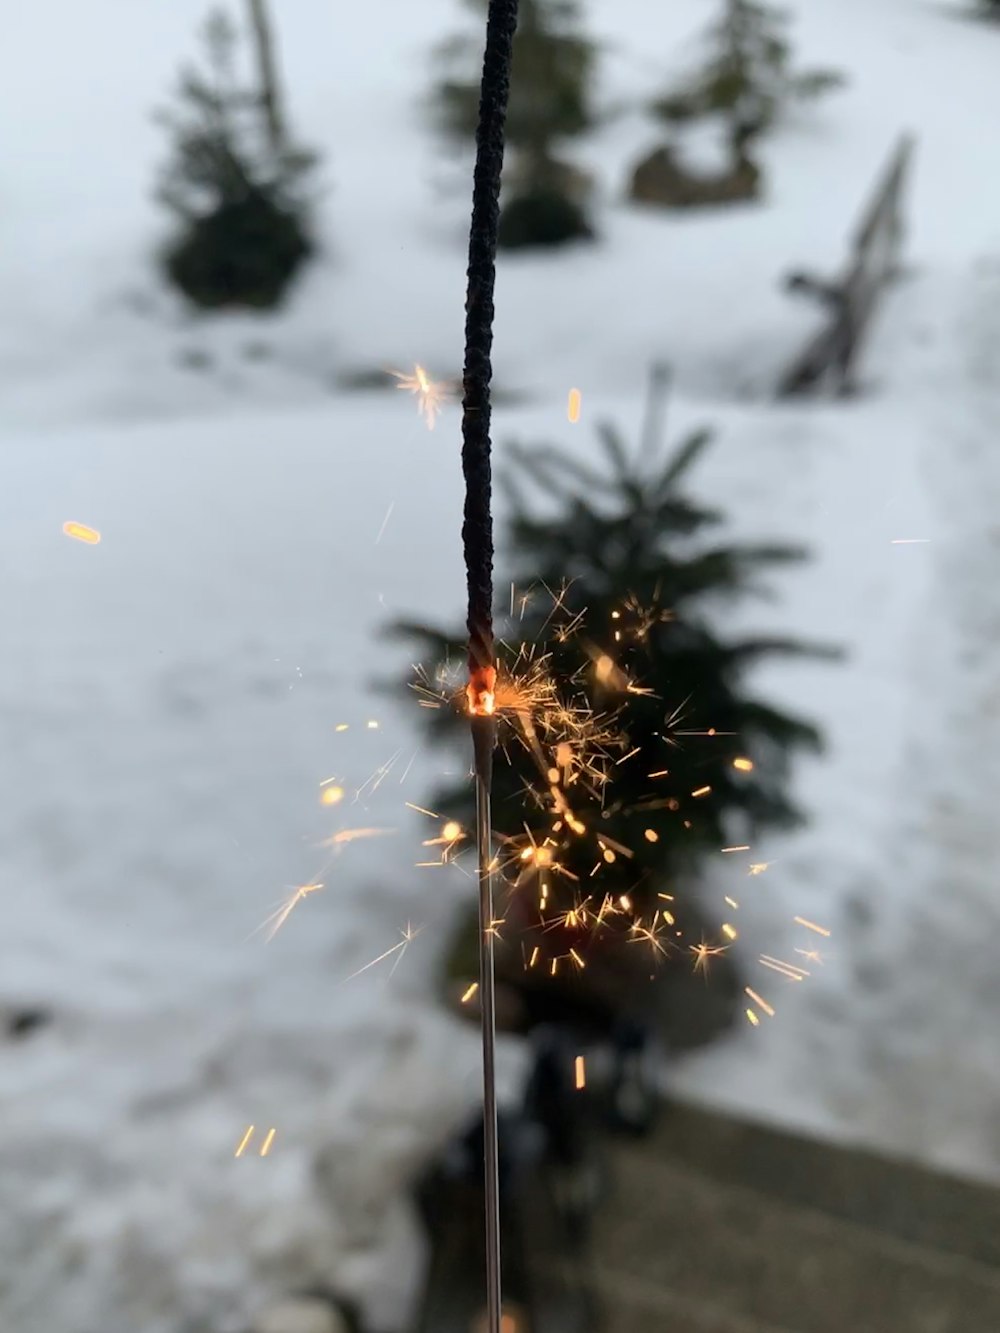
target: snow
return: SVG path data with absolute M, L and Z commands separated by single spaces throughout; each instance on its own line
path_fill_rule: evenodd
M 451 0 L 350 10 L 287 0 L 279 14 L 282 61 L 301 137 L 327 151 L 329 192 L 318 207 L 329 248 L 280 318 L 193 320 L 158 287 L 147 259 L 162 232 L 149 192 L 163 143 L 147 113 L 164 99 L 204 9 L 199 0 L 17 7 L 0 60 L 0 114 L 19 127 L 5 161 L 0 239 L 0 550 L 7 631 L 0 667 L 2 866 L 6 897 L 0 1004 L 50 1007 L 54 1023 L 4 1050 L 0 1071 L 0 1324 L 29 1333 L 240 1331 L 253 1310 L 302 1283 L 329 1282 L 364 1301 L 376 1328 L 401 1327 L 421 1258 L 402 1184 L 476 1099 L 476 1034 L 442 1013 L 431 988 L 441 936 L 470 883 L 462 874 L 413 868 L 435 826 L 416 812 L 442 759 L 421 749 L 414 707 L 379 690 L 406 662 L 378 630 L 396 615 L 459 619 L 462 596 L 455 408 L 429 434 L 404 394 L 342 392 L 341 377 L 380 365 L 454 375 L 461 359 L 468 176 L 436 148 L 421 118 L 430 44 L 454 26 Z M 579 152 L 600 171 L 602 245 L 553 258 L 504 260 L 498 278 L 496 436 L 592 444 L 591 424 L 606 417 L 637 430 L 646 365 L 655 355 L 675 367 L 670 433 L 709 422 L 718 436 L 696 479 L 743 535 L 806 539 L 816 559 L 778 578 L 776 600 L 739 611 L 740 623 L 844 644 L 845 663 L 767 666 L 760 690 L 824 724 L 830 750 L 797 772 L 810 827 L 719 865 L 705 889 L 709 907 L 733 895 L 753 983 L 777 1014 L 669 1072 L 673 1089 L 693 1099 L 1000 1181 L 1000 1044 L 994 957 L 1000 699 L 994 674 L 1000 473 L 993 439 L 1000 379 L 1000 226 L 989 179 L 1000 32 L 916 0 L 816 0 L 796 6 L 800 59 L 847 69 L 850 87 L 794 118 L 769 145 L 767 207 L 670 220 L 619 203 L 626 170 L 656 133 L 633 111 L 620 115 Z M 918 133 L 907 279 L 889 300 L 864 363 L 871 393 L 851 403 L 774 405 L 766 391 L 813 317 L 777 289 L 789 266 L 834 267 L 874 174 L 904 127 Z M 591 5 L 594 29 L 612 43 L 602 95 L 610 106 L 650 92 L 709 14 L 708 4 L 607 0 Z M 798 985 L 754 965 L 756 955 L 819 947 L 825 961 Z M 322 880 L 270 943 L 256 929 L 293 886 Z M 319 783 L 334 776 L 348 793 L 339 807 L 319 805 Z M 64 537 L 68 518 L 100 530 L 97 547 Z M 404 951 L 352 975 L 401 940 L 409 922 L 422 928 Z M 352 827 L 380 831 L 329 850 L 318 844 Z M 583 390 L 582 424 L 564 420 L 569 386 Z M 797 914 L 831 929 L 826 941 L 792 923 Z M 505 1045 L 505 1079 L 516 1080 L 519 1053 Z M 255 1149 L 270 1125 L 278 1131 L 265 1161 Z M 251 1122 L 257 1135 L 242 1158 L 233 1152 Z

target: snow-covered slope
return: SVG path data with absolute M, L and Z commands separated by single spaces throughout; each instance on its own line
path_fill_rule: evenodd
M 330 192 L 320 209 L 330 247 L 281 318 L 191 321 L 156 287 L 147 259 L 160 225 L 147 196 L 161 143 L 146 114 L 168 87 L 202 9 L 200 0 L 158 5 L 17 6 L 0 55 L 0 116 L 19 127 L 0 174 L 0 554 L 6 632 L 0 666 L 0 864 L 6 903 L 0 1002 L 51 1007 L 55 1023 L 0 1053 L 0 1324 L 25 1333 L 238 1328 L 247 1308 L 298 1279 L 328 1278 L 362 1295 L 386 1327 L 404 1310 L 416 1249 L 399 1182 L 476 1095 L 476 1041 L 436 1010 L 429 984 L 438 934 L 469 882 L 459 873 L 413 869 L 432 826 L 416 812 L 438 758 L 421 751 L 413 710 L 376 692 L 373 681 L 406 665 L 375 631 L 395 614 L 458 615 L 462 593 L 455 409 L 428 434 L 405 396 L 336 393 L 335 377 L 379 364 L 453 374 L 460 363 L 467 180 L 437 152 L 419 117 L 430 44 L 453 25 L 451 0 L 350 8 L 286 0 L 279 15 L 283 60 L 302 137 L 328 150 Z M 845 643 L 846 664 L 771 667 L 760 687 L 824 722 L 831 752 L 799 773 L 812 827 L 753 853 L 764 874 L 721 860 L 706 900 L 737 897 L 747 959 L 816 945 L 791 919 L 798 914 L 830 927 L 821 965 L 800 985 L 760 969 L 754 984 L 778 1012 L 672 1074 L 685 1093 L 1000 1179 L 996 989 L 998 696 L 996 687 L 1000 362 L 1000 194 L 989 172 L 1000 93 L 1000 32 L 915 0 L 811 0 L 796 7 L 802 60 L 846 68 L 851 86 L 788 124 L 767 149 L 768 207 L 675 221 L 620 205 L 626 168 L 650 143 L 650 126 L 627 113 L 580 153 L 600 171 L 602 246 L 550 259 L 504 260 L 498 277 L 497 382 L 528 400 L 497 412 L 497 438 L 545 435 L 591 448 L 590 425 L 606 414 L 635 429 L 647 361 L 664 356 L 678 372 L 671 430 L 710 421 L 719 438 L 697 479 L 743 534 L 807 537 L 817 560 L 780 582 L 781 600 L 740 612 L 754 623 Z M 874 394 L 846 405 L 773 406 L 764 390 L 811 320 L 776 287 L 789 264 L 834 264 L 874 173 L 901 128 L 918 133 L 908 280 L 890 300 L 866 363 Z M 593 25 L 611 43 L 604 94 L 610 104 L 651 90 L 711 10 L 706 1 L 607 0 L 590 5 Z M 291 886 L 321 880 L 270 944 L 253 931 Z M 278 1130 L 269 1158 L 232 1156 L 248 1124 Z M 408 923 L 423 927 L 403 953 L 351 976 L 399 941 Z M 101 530 L 98 547 L 63 537 L 67 518 Z M 341 805 L 321 807 L 318 784 L 332 777 L 346 790 Z M 569 386 L 583 388 L 582 424 L 564 420 Z M 379 832 L 322 849 L 323 840 L 357 827 Z

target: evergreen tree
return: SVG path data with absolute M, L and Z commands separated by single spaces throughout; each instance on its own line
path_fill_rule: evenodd
M 654 113 L 671 124 L 710 116 L 723 117 L 733 149 L 741 148 L 771 126 L 790 102 L 819 95 L 843 84 L 842 75 L 826 68 L 801 72 L 791 69 L 791 48 L 786 32 L 789 19 L 785 11 L 758 0 L 722 0 L 722 14 L 706 31 L 707 58 L 701 70 L 653 104 Z
M 580 33 L 577 0 L 521 0 L 514 44 L 510 95 L 506 128 L 507 161 L 505 177 L 511 196 L 502 209 L 499 242 L 505 248 L 554 245 L 593 234 L 585 210 L 588 178 L 559 159 L 560 146 L 591 128 L 595 120 L 590 100 L 590 84 L 595 58 L 595 46 Z M 435 117 L 438 128 L 453 142 L 469 144 L 475 140 L 480 90 L 481 38 L 462 37 L 447 42 L 438 50 L 445 72 L 435 91 Z M 464 0 L 469 7 L 485 14 L 488 0 Z
M 173 134 L 174 152 L 161 180 L 158 197 L 182 221 L 180 232 L 163 255 L 167 276 L 191 302 L 206 308 L 234 306 L 269 307 L 278 304 L 302 262 L 314 249 L 306 223 L 307 203 L 302 184 L 317 158 L 288 141 L 277 95 L 271 41 L 261 0 L 253 0 L 251 14 L 262 86 L 248 89 L 240 86 L 235 73 L 236 31 L 223 10 L 212 11 L 204 30 L 209 72 L 188 68 L 183 73 L 179 93 L 179 110 L 158 116 Z
M 753 590 L 760 570 L 803 558 L 802 550 L 785 545 L 706 545 L 704 535 L 723 515 L 687 497 L 681 487 L 711 437 L 696 433 L 666 460 L 647 445 L 631 454 L 613 428 L 600 431 L 607 466 L 593 469 L 570 453 L 542 447 L 512 449 L 519 476 L 502 478 L 510 500 L 507 543 L 513 578 L 512 613 L 498 628 L 500 725 L 505 757 L 495 765 L 493 813 L 509 895 L 497 908 L 505 921 L 497 964 L 513 984 L 529 991 L 556 976 L 574 977 L 579 995 L 591 984 L 603 989 L 605 1008 L 619 1008 L 637 968 L 646 981 L 653 961 L 672 953 L 703 964 L 727 939 L 690 936 L 690 890 L 707 858 L 770 827 L 794 825 L 800 817 L 787 791 L 791 755 L 797 747 L 819 745 L 816 729 L 745 692 L 746 670 L 766 656 L 818 651 L 790 639 L 761 637 L 733 639 L 718 632 L 714 611 Z M 428 667 L 422 687 L 440 693 L 440 707 L 425 712 L 432 737 L 468 741 L 460 705 L 464 641 L 424 625 L 399 627 L 420 643 Z M 473 828 L 473 786 L 466 782 L 433 795 L 434 810 Z M 541 508 L 531 502 L 523 480 L 545 498 Z

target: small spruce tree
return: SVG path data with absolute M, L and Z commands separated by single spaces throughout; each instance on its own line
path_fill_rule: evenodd
M 722 13 L 706 32 L 707 59 L 701 69 L 651 105 L 655 115 L 672 124 L 713 116 L 723 118 L 733 150 L 743 150 L 752 139 L 767 131 L 790 102 L 818 96 L 841 85 L 844 79 L 835 70 L 819 69 L 801 72 L 791 68 L 791 48 L 787 35 L 788 15 L 782 10 L 759 0 L 722 0 Z
M 271 308 L 280 302 L 301 264 L 314 250 L 307 223 L 308 206 L 302 183 L 316 161 L 315 155 L 288 141 L 278 102 L 270 39 L 261 0 L 253 0 L 251 11 L 263 86 L 249 89 L 239 86 L 233 65 L 238 34 L 223 10 L 212 11 L 204 30 L 209 72 L 188 68 L 183 72 L 176 111 L 159 113 L 158 119 L 170 129 L 175 148 L 159 184 L 158 197 L 181 222 L 180 230 L 166 249 L 162 260 L 169 279 L 192 303 L 204 308 L 242 307 Z
M 590 98 L 590 86 L 596 47 L 580 33 L 577 0 L 521 0 L 514 43 L 510 95 L 506 126 L 507 162 L 504 179 L 511 196 L 503 202 L 498 243 L 505 248 L 555 245 L 593 235 L 585 207 L 589 184 L 587 176 L 559 159 L 560 146 L 591 128 L 595 120 Z M 444 43 L 437 52 L 444 71 L 434 95 L 436 125 L 450 141 L 465 145 L 473 142 L 478 120 L 480 40 L 462 36 Z M 469 7 L 485 12 L 487 0 L 463 0 Z
M 798 746 L 819 746 L 816 728 L 752 696 L 743 684 L 746 670 L 766 656 L 819 651 L 786 638 L 733 638 L 719 632 L 714 610 L 754 589 L 760 571 L 803 558 L 803 550 L 785 545 L 706 545 L 704 536 L 723 516 L 684 494 L 683 483 L 710 440 L 707 431 L 692 436 L 667 460 L 647 446 L 631 454 L 613 428 L 601 430 L 606 466 L 592 469 L 571 453 L 543 447 L 511 449 L 518 473 L 501 478 L 510 499 L 506 544 L 514 580 L 510 613 L 498 627 L 500 726 L 505 758 L 495 764 L 493 811 L 507 893 L 496 909 L 505 922 L 497 945 L 498 973 L 526 996 L 534 1014 L 551 1016 L 553 995 L 568 996 L 569 1009 L 627 1010 L 644 990 L 654 963 L 672 955 L 692 966 L 708 963 L 730 940 L 704 931 L 690 892 L 707 860 L 732 842 L 745 843 L 766 828 L 794 825 L 801 818 L 788 792 L 790 758 Z M 418 687 L 439 694 L 440 707 L 424 712 L 433 739 L 468 742 L 461 705 L 464 644 L 460 636 L 413 624 L 397 627 L 419 643 L 427 668 Z M 465 783 L 434 793 L 434 810 L 473 828 L 473 785 Z M 468 922 L 452 970 L 474 976 L 475 925 Z M 532 483 L 545 500 L 541 508 L 529 502 L 521 481 Z

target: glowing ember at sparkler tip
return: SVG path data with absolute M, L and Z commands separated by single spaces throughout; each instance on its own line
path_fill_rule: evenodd
M 497 672 L 493 666 L 482 666 L 472 669 L 466 691 L 467 702 L 470 714 L 474 716 L 492 716 L 496 710 L 496 694 Z

